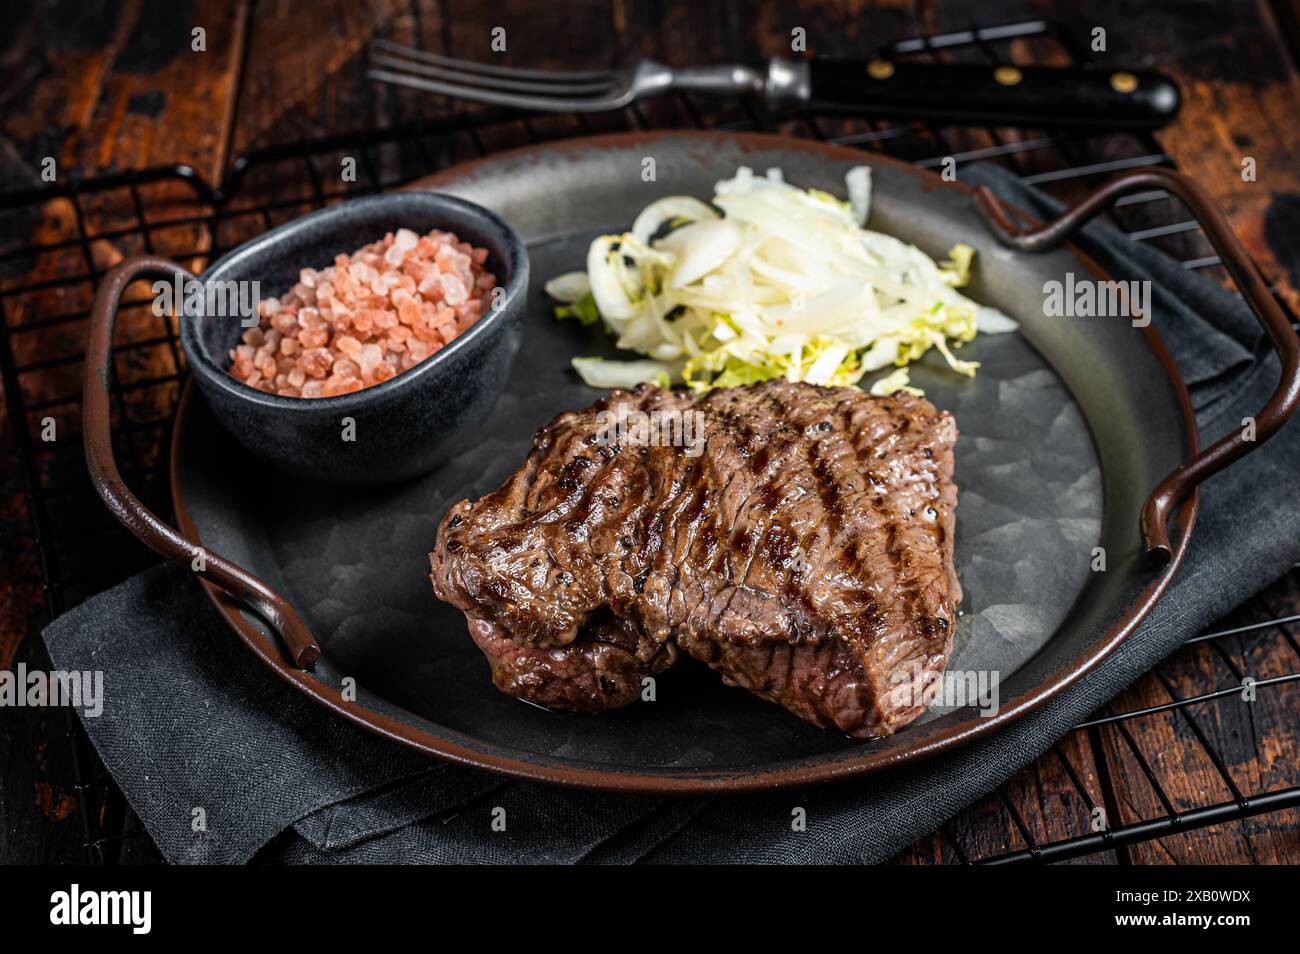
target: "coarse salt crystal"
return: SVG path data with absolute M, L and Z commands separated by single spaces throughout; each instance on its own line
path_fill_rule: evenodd
M 465 301 L 468 295 L 464 282 L 456 275 L 449 273 L 444 273 L 441 277 L 441 284 L 444 300 L 449 304 L 455 305 Z

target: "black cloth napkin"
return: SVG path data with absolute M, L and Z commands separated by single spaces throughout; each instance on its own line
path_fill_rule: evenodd
M 1201 628 L 1267 584 L 1300 559 L 1300 518 L 1295 477 L 1300 468 L 1300 425 L 1296 424 L 1204 486 L 1201 513 L 1186 560 L 1169 591 L 1140 629 L 1090 677 L 997 734 L 946 755 L 888 773 L 839 785 L 748 796 L 667 799 L 560 791 L 435 762 L 373 737 L 320 709 L 263 669 L 222 624 L 189 574 L 163 566 L 146 572 L 57 619 L 43 634 L 57 668 L 105 671 L 104 711 L 82 721 L 106 765 L 165 856 L 173 862 L 867 862 L 884 860 L 991 790 Z M 1116 278 L 1153 281 L 1153 318 L 1178 360 L 1193 395 L 1205 443 L 1236 427 L 1265 403 L 1280 372 L 1264 334 L 1239 298 L 1105 225 L 1092 225 L 1083 244 Z M 1059 211 L 1056 204 L 996 166 L 968 169 L 965 180 L 989 184 L 1006 199 L 1045 218 Z M 792 830 L 794 808 L 806 811 L 806 831 Z

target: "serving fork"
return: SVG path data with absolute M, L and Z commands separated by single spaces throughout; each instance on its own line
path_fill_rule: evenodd
M 644 59 L 626 68 L 556 72 L 484 64 L 439 55 L 379 39 L 371 44 L 369 77 L 375 80 L 494 105 L 546 112 L 599 112 L 619 109 L 641 100 L 675 91 L 725 96 L 758 95 L 773 111 L 806 110 L 962 122 L 1153 127 L 1167 123 L 1179 110 L 1177 86 L 1162 74 L 1150 71 L 977 65 L 900 61 L 884 58 L 857 60 L 771 58 L 762 69 L 740 64 L 679 68 Z

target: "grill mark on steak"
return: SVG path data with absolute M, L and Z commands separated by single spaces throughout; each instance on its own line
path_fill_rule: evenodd
M 768 517 L 774 514 L 782 498 L 773 485 L 773 468 L 784 462 L 794 443 L 793 439 L 778 437 L 774 439 L 770 438 L 750 460 L 750 471 L 759 478 L 736 516 L 738 521 L 752 504 L 755 497 L 759 498 L 760 513 L 755 523 L 739 532 L 744 535 L 739 538 L 746 545 L 734 547 L 746 556 L 745 569 L 737 575 L 742 585 L 749 585 L 760 543 L 769 529 Z M 768 404 L 775 420 L 784 420 L 789 409 L 781 397 L 769 393 L 764 396 L 764 403 Z M 746 442 L 759 439 L 757 433 L 750 425 L 745 424 Z
M 631 394 L 618 390 L 586 410 L 565 413 L 537 433 L 529 459 L 502 487 L 475 503 L 456 503 L 442 523 L 430 564 L 436 595 L 463 610 L 501 690 L 550 707 L 591 713 L 638 700 L 644 679 L 670 667 L 683 651 L 711 666 L 728 682 L 784 706 L 802 718 L 864 738 L 887 734 L 919 715 L 924 706 L 891 693 L 895 681 L 925 683 L 947 663 L 960 591 L 950 557 L 956 490 L 950 481 L 955 428 L 925 400 L 905 395 L 880 400 L 853 390 L 772 381 L 697 397 L 643 386 Z M 597 416 L 621 403 L 643 410 L 699 411 L 704 417 L 705 453 L 692 459 L 679 448 L 599 444 Z
M 840 513 L 842 506 L 838 487 L 830 476 L 825 462 L 824 443 L 831 443 L 832 438 L 824 442 L 818 441 L 811 446 L 814 455 L 810 462 L 810 468 L 817 480 L 817 489 L 828 513 Z M 842 535 L 835 529 L 827 526 L 827 520 L 823 519 L 816 524 L 815 533 L 827 530 L 829 551 L 826 557 L 833 560 L 837 570 L 849 577 L 852 567 L 858 562 L 855 555 L 850 556 L 848 540 L 836 546 Z M 859 583 L 848 591 L 859 596 L 864 593 L 863 586 Z M 861 601 L 868 607 L 874 607 L 874 602 L 867 596 Z M 811 539 L 807 545 L 811 549 Z

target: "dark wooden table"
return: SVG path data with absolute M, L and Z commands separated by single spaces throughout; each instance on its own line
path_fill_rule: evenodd
M 1157 135 L 1160 147 L 1213 194 L 1248 247 L 1293 307 L 1300 303 L 1300 3 L 1276 2 L 1104 4 L 1099 3 L 795 2 L 752 6 L 735 0 L 670 3 L 647 0 L 506 0 L 492 4 L 437 0 L 186 3 L 132 0 L 118 5 L 31 4 L 8 12 L 0 48 L 0 190 L 37 186 L 44 157 L 56 159 L 59 180 L 185 161 L 209 182 L 221 182 L 233 157 L 260 147 L 361 127 L 430 119 L 455 107 L 443 101 L 372 85 L 361 75 L 364 48 L 375 35 L 483 59 L 493 27 L 506 28 L 509 63 L 540 66 L 606 65 L 644 54 L 673 64 L 758 60 L 788 50 L 792 28 L 806 29 L 809 53 L 860 56 L 891 39 L 1041 17 L 1053 20 L 1084 43 L 1102 26 L 1113 62 L 1161 68 L 1180 81 L 1185 105 L 1178 121 Z M 1224 702 L 1197 708 L 1195 725 L 1179 712 L 1073 734 L 1005 787 L 899 857 L 905 864 L 953 861 L 955 840 L 969 857 L 983 857 L 1088 831 L 1089 800 L 1118 824 L 1156 816 L 1166 807 L 1145 776 L 1155 772 L 1174 811 L 1223 799 L 1208 792 L 1223 783 L 1193 735 L 1208 735 L 1243 791 L 1262 791 L 1300 784 L 1300 694 L 1292 684 L 1279 687 L 1267 707 Z M 0 859 L 83 861 L 84 824 L 78 804 L 107 805 L 101 781 L 79 790 L 60 711 L 0 710 Z M 14 422 L 6 411 L 4 456 L 0 461 L 0 665 L 42 659 L 35 633 L 44 616 L 39 555 L 12 447 Z M 1119 711 L 1159 705 L 1228 684 L 1241 672 L 1261 676 L 1295 672 L 1300 652 L 1292 629 L 1270 629 L 1190 646 L 1116 700 Z M 1087 862 L 1300 862 L 1300 816 L 1294 808 L 1087 856 Z M 14 359 L 20 363 L 77 350 L 84 328 L 75 322 L 13 338 Z M 1300 588 L 1294 572 L 1222 624 L 1228 626 L 1300 612 Z M 28 226 L 36 237 L 63 235 L 75 210 L 54 201 Z M 27 401 L 75 386 L 79 364 L 54 362 Z M 146 838 L 109 841 L 105 854 L 125 862 L 157 859 Z M 955 132 L 965 149 L 1033 138 L 1027 131 Z M 98 240 L 76 251 L 101 269 L 136 249 Z M 37 297 L 6 310 L 10 325 L 37 317 L 57 303 Z M 529 131 L 543 138 L 580 132 L 571 119 L 542 118 Z M 114 837 L 131 819 L 95 817 L 93 827 Z M 146 378 L 159 370 L 143 346 L 131 372 Z M 58 273 L 58 263 L 28 263 L 35 276 Z M 54 409 L 61 423 L 76 431 L 75 409 Z M 1058 55 L 1026 47 L 1011 54 L 1037 60 Z M 1255 159 L 1256 182 L 1239 174 L 1245 157 Z M 204 29 L 204 50 L 193 50 L 193 28 Z M 485 132 L 484 149 L 510 146 Z M 153 331 L 127 328 L 145 342 Z M 1028 152 L 1022 170 L 1036 169 Z

